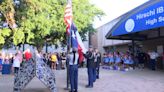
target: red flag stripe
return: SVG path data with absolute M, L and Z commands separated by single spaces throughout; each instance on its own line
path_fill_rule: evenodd
M 66 25 L 66 30 L 67 34 L 70 34 L 69 30 L 71 26 L 73 16 L 72 12 L 72 8 L 70 4 L 67 4 L 66 6 L 64 18 L 64 21 Z

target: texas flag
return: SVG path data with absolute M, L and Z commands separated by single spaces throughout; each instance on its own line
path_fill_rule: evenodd
M 83 43 L 80 35 L 77 29 L 77 28 L 73 22 L 72 22 L 70 31 L 71 33 L 71 44 L 72 48 L 78 48 L 79 57 L 79 61 L 82 62 L 84 58 L 83 55 L 84 52 L 85 54 L 87 50 L 86 49 Z

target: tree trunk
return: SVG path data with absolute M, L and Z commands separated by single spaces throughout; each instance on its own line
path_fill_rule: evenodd
M 43 47 L 42 45 L 37 45 L 36 47 L 39 53 L 42 51 Z

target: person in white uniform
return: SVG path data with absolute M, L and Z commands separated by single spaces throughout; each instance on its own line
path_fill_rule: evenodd
M 70 80 L 71 88 L 70 92 L 77 92 L 78 90 L 78 63 L 79 55 L 77 51 L 77 48 L 73 48 L 72 52 L 71 50 L 68 57 L 69 61 L 69 70 Z

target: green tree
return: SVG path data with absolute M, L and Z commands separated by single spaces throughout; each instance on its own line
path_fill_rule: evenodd
M 7 42 L 6 40 L 13 40 L 9 42 L 12 42 L 15 45 L 21 44 L 26 42 L 27 43 L 34 45 L 38 48 L 42 48 L 45 42 L 47 42 L 51 44 L 54 44 L 60 41 L 63 42 L 64 39 L 65 41 L 65 33 L 66 25 L 65 27 L 63 16 L 64 18 L 64 12 L 66 4 L 66 0 L 15 0 L 15 2 L 12 0 L 2 0 L 0 3 L 0 13 L 2 13 L 2 16 L 0 17 L 1 23 L 0 21 L 1 26 L 6 20 L 10 27 L 6 28 L 2 27 L 0 30 L 0 44 L 3 45 Z M 96 16 L 98 17 L 103 15 L 103 12 L 99 9 L 93 5 L 89 3 L 89 0 L 73 0 L 72 4 L 73 6 L 73 19 L 79 31 L 81 32 L 91 24 Z M 13 27 L 14 21 L 17 25 L 16 29 Z M 8 17 L 5 16 L 8 14 L 12 15 Z M 87 30 L 84 30 L 84 34 L 85 32 Z
M 93 27 L 92 24 L 89 24 L 88 26 L 82 29 L 83 30 L 79 32 L 81 37 L 83 41 L 86 41 L 87 39 L 87 35 L 88 37 L 89 33 L 94 33 L 96 31 Z

